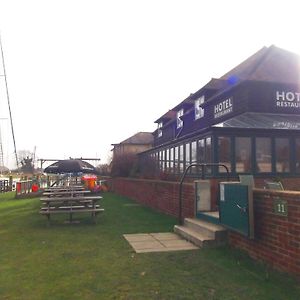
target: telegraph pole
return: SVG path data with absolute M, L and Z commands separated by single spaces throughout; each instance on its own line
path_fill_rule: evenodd
M 2 59 L 3 70 L 4 74 L 1 76 L 3 76 L 5 80 L 6 92 L 8 106 L 9 112 L 11 129 L 12 133 L 14 147 L 14 151 L 16 162 L 17 169 L 19 169 L 18 157 L 17 154 L 15 137 L 13 123 L 12 118 L 12 114 L 11 110 L 9 94 L 8 90 L 8 86 L 6 72 L 4 57 L 3 46 L 2 48 L 1 34 L 0 37 L 0 43 Z

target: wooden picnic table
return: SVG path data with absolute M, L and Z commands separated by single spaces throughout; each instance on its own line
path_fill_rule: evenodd
M 75 196 L 68 193 L 64 193 L 57 196 L 53 196 L 49 197 L 48 195 L 40 198 L 41 203 L 42 205 L 40 209 L 40 214 L 46 215 L 48 220 L 48 224 L 50 224 L 50 214 L 56 214 L 65 213 L 69 214 L 69 222 L 72 223 L 73 221 L 73 213 L 83 213 L 90 212 L 95 223 L 96 223 L 96 216 L 99 212 L 103 212 L 105 210 L 98 205 L 100 204 L 96 204 L 103 198 L 100 196 L 84 196 L 84 194 Z

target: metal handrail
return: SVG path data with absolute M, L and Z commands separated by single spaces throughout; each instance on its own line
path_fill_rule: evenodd
M 201 179 L 203 180 L 205 179 L 205 175 L 206 167 L 212 167 L 216 166 L 220 167 L 224 167 L 227 173 L 227 181 L 229 181 L 229 171 L 227 166 L 223 164 L 213 163 L 200 163 L 202 164 L 196 163 L 192 163 L 194 164 L 190 164 L 185 170 L 181 178 L 179 188 L 179 214 L 178 218 L 179 220 L 179 224 L 182 225 L 183 224 L 182 215 L 182 185 L 188 171 L 190 169 L 193 167 L 201 167 Z

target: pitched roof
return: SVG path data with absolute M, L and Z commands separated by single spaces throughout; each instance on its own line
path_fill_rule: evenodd
M 153 134 L 149 132 L 139 132 L 125 140 L 118 144 L 113 144 L 111 145 L 128 144 L 141 144 L 139 145 L 152 144 L 153 142 Z
M 196 93 L 192 94 L 184 100 L 178 104 L 171 110 L 157 120 L 156 123 L 159 121 L 164 119 L 168 121 L 167 124 L 176 118 L 176 110 L 184 105 L 191 106 L 196 96 L 207 90 L 215 90 L 215 94 L 210 97 L 214 97 L 231 88 L 243 80 L 264 81 L 283 83 L 293 83 L 300 84 L 300 56 L 291 52 L 272 45 L 269 47 L 264 47 L 238 65 L 218 79 L 213 78 L 205 85 L 199 89 Z M 212 100 L 212 98 L 204 100 L 206 102 Z
M 236 66 L 228 72 L 223 75 L 220 79 L 227 80 L 228 80 L 234 76 L 240 79 L 246 79 L 250 76 L 253 71 L 259 64 L 262 60 L 268 50 L 268 47 L 263 47 L 258 51 L 242 62 L 238 65 Z
M 235 77 L 239 80 L 271 81 L 281 83 L 299 83 L 300 77 L 300 57 L 296 54 L 273 45 L 269 47 L 264 47 L 237 66 L 222 76 L 220 79 L 230 80 L 230 78 Z
M 228 86 L 228 81 L 223 79 L 212 78 L 208 83 L 201 88 L 198 92 L 202 90 L 217 90 Z
M 172 110 L 169 110 L 169 111 L 155 121 L 155 123 L 157 123 L 161 121 L 162 120 L 167 120 L 172 119 L 176 117 L 176 111 Z

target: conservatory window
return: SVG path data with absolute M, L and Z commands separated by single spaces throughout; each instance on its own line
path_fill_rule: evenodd
M 235 151 L 236 171 L 237 173 L 250 172 L 251 172 L 252 168 L 251 159 L 252 156 L 251 151 L 251 138 L 249 137 L 237 137 L 235 140 Z
M 218 149 L 219 163 L 225 165 L 228 169 L 230 173 L 231 170 L 231 141 L 230 137 L 219 137 L 218 140 Z M 222 167 L 219 167 L 219 172 L 223 172 L 226 170 Z
M 276 138 L 275 141 L 276 162 L 276 171 L 279 172 L 290 172 L 290 148 L 289 139 L 287 138 Z
M 270 172 L 272 171 L 271 154 L 271 139 L 269 138 L 256 138 L 256 164 L 257 172 L 262 173 L 266 172 Z

